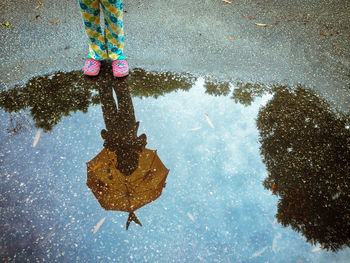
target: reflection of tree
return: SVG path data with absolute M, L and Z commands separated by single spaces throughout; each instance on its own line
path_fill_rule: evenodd
M 94 78 L 90 78 L 83 75 L 81 71 L 63 72 L 57 72 L 52 75 L 47 75 L 33 78 L 28 81 L 24 87 L 18 86 L 5 91 L 0 91 L 0 107 L 8 112 L 18 112 L 21 110 L 30 109 L 30 113 L 37 127 L 41 128 L 45 131 L 50 131 L 64 116 L 68 116 L 73 112 L 79 111 L 86 112 L 91 104 L 99 104 L 99 97 L 97 94 L 93 95 L 95 89 L 103 84 L 112 85 L 116 80 L 111 73 L 110 69 L 103 65 L 99 76 Z M 127 79 L 127 83 L 131 89 L 132 95 L 140 97 L 147 97 L 152 96 L 156 98 L 162 95 L 178 89 L 189 90 L 194 80 L 188 76 L 182 77 L 168 73 L 152 73 L 144 71 L 140 69 L 136 69 L 131 72 Z
M 194 78 L 189 75 L 184 75 L 180 76 L 167 72 L 148 72 L 142 69 L 134 69 L 132 73 L 127 77 L 127 83 L 130 88 L 132 95 L 138 97 L 151 97 L 158 98 L 158 97 L 176 90 L 189 90 L 193 84 Z
M 236 84 L 237 88 L 234 89 L 232 97 L 235 101 L 236 103 L 240 103 L 246 106 L 249 106 L 254 101 L 255 97 L 257 97 L 261 96 L 268 91 L 267 87 L 265 85 L 258 83 L 255 84 L 249 83 L 244 84 L 240 82 Z
M 23 109 L 30 108 L 30 113 L 37 127 L 41 128 L 45 131 L 49 131 L 61 120 L 63 116 L 69 116 L 71 112 L 82 111 L 87 112 L 89 105 L 97 102 L 98 97 L 93 97 L 91 91 L 93 86 L 92 83 L 87 82 L 80 72 L 75 71 L 68 73 L 58 73 L 54 75 L 48 75 L 41 77 L 33 78 L 23 87 L 17 86 L 7 91 L 0 91 L 0 107 L 9 112 L 17 112 Z
M 227 96 L 230 92 L 230 83 L 228 82 L 218 82 L 207 80 L 206 80 L 204 84 L 204 88 L 207 90 L 205 92 L 210 95 L 219 96 Z
M 345 246 L 350 246 L 350 139 L 349 118 L 342 117 L 338 118 L 328 110 L 328 105 L 310 92 L 299 87 L 293 91 L 282 89 L 276 92 L 272 100 L 260 110 L 257 121 L 258 128 L 260 132 L 261 152 L 269 174 L 268 178 L 264 182 L 264 186 L 280 197 L 278 205 L 277 219 L 283 226 L 290 226 L 295 230 L 302 233 L 312 244 L 320 243 L 325 248 L 335 251 Z

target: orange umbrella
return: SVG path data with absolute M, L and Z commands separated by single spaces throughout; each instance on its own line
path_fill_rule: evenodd
M 97 156 L 87 163 L 87 185 L 92 191 L 102 207 L 107 210 L 111 210 L 124 211 L 129 213 L 129 217 L 127 222 L 126 229 L 128 229 L 130 222 L 134 221 L 140 225 L 141 224 L 133 212 L 143 206 L 157 199 L 162 193 L 169 170 L 164 165 L 157 155 L 157 151 L 145 148 L 140 152 L 137 153 L 139 157 L 138 166 L 134 172 L 128 176 L 124 175 L 116 168 L 118 160 L 115 153 L 105 147 Z

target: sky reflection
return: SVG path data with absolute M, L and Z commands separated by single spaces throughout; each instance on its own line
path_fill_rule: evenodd
M 260 154 L 259 132 L 256 125 L 259 110 L 273 98 L 273 93 L 246 100 L 246 105 L 236 103 L 223 85 L 213 97 L 213 87 L 209 87 L 203 77 L 180 89 L 173 88 L 167 93 L 160 92 L 158 96 L 134 95 L 133 100 L 136 120 L 140 122 L 138 134 L 147 133 L 147 147 L 157 150 L 159 156 L 170 172 L 162 196 L 155 201 L 137 210 L 137 216 L 143 224 L 143 228 L 132 226 L 125 232 L 125 213 L 104 210 L 86 185 L 86 163 L 103 149 L 103 141 L 99 133 L 105 128 L 101 107 L 98 102 L 90 103 L 86 114 L 80 111 L 63 118 L 52 127 L 51 132 L 42 132 L 37 147 L 31 147 L 37 130 L 31 123 L 25 130 L 12 134 L 7 131 L 12 115 L 1 110 L 1 150 L 0 167 L 1 175 L 2 245 L 1 252 L 5 257 L 17 260 L 54 259 L 60 262 L 74 261 L 79 262 L 302 262 L 345 262 L 349 255 L 349 247 L 336 253 L 324 250 L 312 252 L 317 246 L 310 245 L 302 235 L 287 227 L 283 227 L 275 220 L 278 198 L 265 188 L 262 182 L 269 176 Z M 105 221 L 96 234 L 92 232 L 95 226 L 105 216 Z M 138 86 L 132 89 L 142 92 L 142 86 Z M 205 117 L 205 112 L 213 125 L 213 129 Z

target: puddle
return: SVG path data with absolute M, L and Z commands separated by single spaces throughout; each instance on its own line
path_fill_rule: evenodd
M 1 235 L 0 254 L 7 261 L 40 261 L 45 260 L 85 262 L 281 262 L 346 262 L 350 255 L 350 162 L 350 117 L 331 111 L 326 101 L 319 98 L 311 91 L 300 86 L 290 87 L 245 83 L 219 83 L 208 78 L 152 72 L 135 69 L 127 79 L 115 80 L 106 68 L 102 68 L 101 76 L 92 79 L 82 75 L 81 71 L 65 73 L 61 72 L 32 79 L 25 85 L 0 92 L 1 140 L 0 145 Z M 141 173 L 140 164 L 151 166 L 142 154 L 146 149 L 154 150 L 163 166 L 149 170 L 171 171 L 158 176 L 150 176 L 150 172 Z M 157 192 L 145 202 L 146 196 L 140 197 L 129 186 L 136 177 L 148 187 L 144 192 Z M 104 148 L 108 149 L 108 162 L 99 155 Z M 119 194 L 126 199 L 122 202 L 113 198 Z M 125 231 L 126 221 L 130 230 Z

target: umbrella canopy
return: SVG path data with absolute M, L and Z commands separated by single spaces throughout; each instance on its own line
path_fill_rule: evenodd
M 131 175 L 127 176 L 123 174 L 116 168 L 118 160 L 115 153 L 105 147 L 97 156 L 87 163 L 87 184 L 103 208 L 107 210 L 114 210 L 132 213 L 141 207 L 157 199 L 162 193 L 169 170 L 164 165 L 157 155 L 157 151 L 144 148 L 141 152 L 137 153 L 139 156 L 138 165 L 136 169 Z

